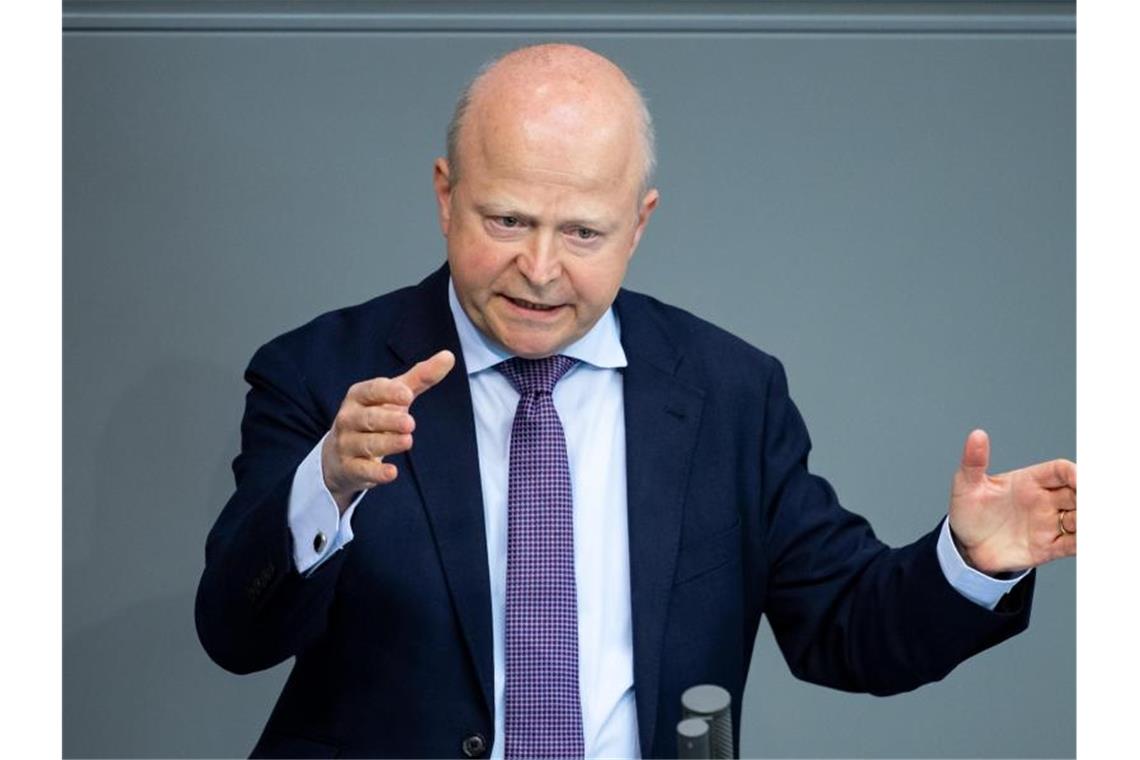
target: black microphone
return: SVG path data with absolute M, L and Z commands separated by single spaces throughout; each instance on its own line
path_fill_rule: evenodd
M 687 689 L 681 696 L 683 720 L 677 725 L 679 758 L 706 758 L 710 760 L 730 759 L 734 756 L 732 733 L 731 694 L 721 687 L 709 684 L 703 684 Z M 701 721 L 708 727 L 703 733 L 693 721 Z M 687 754 L 700 751 L 706 754 Z

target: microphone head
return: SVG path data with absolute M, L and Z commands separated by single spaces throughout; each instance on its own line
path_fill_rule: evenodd
M 731 703 L 731 696 L 729 692 L 721 687 L 709 684 L 703 684 L 691 687 L 684 692 L 681 697 L 682 707 L 686 713 L 691 713 L 695 716 L 712 716 L 722 711 L 730 709 Z
M 703 718 L 689 718 L 681 720 L 677 725 L 678 751 L 678 760 L 706 760 L 711 757 L 709 738 L 709 724 Z
M 724 688 L 708 683 L 691 687 L 683 692 L 681 699 L 683 717 L 687 719 L 695 718 L 706 722 L 709 728 L 709 753 L 706 758 L 734 758 L 731 704 L 731 694 Z

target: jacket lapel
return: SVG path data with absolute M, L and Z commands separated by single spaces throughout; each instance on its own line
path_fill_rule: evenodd
M 472 405 L 463 356 L 447 302 L 448 269 L 446 265 L 424 280 L 410 297 L 403 321 L 393 332 L 388 345 L 408 367 L 445 348 L 456 354 L 457 364 L 439 385 L 417 398 L 411 410 L 416 420 L 415 444 L 407 456 L 428 517 L 454 606 L 481 688 L 489 716 L 493 714 L 493 651 L 489 577 L 482 496 Z
M 675 377 L 681 360 L 664 330 L 636 295 L 621 291 L 615 305 L 628 362 L 623 378 L 627 461 L 627 488 L 635 687 L 640 743 L 643 754 L 670 750 L 651 746 L 656 727 L 663 638 L 681 531 L 683 502 L 703 404 L 703 392 Z

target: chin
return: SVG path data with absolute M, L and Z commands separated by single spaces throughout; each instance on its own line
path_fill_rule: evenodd
M 552 340 L 549 336 L 505 336 L 505 340 L 499 340 L 508 350 L 523 358 L 536 359 L 557 354 L 573 340 L 561 341 Z
M 525 359 L 538 359 L 557 354 L 563 346 L 538 345 L 527 343 L 521 344 L 508 344 L 507 347 L 511 352 Z
M 507 323 L 499 326 L 507 329 L 492 330 L 494 339 L 511 352 L 523 358 L 536 359 L 556 354 L 576 340 L 578 336 L 566 333 L 565 330 L 521 329 L 516 325 Z

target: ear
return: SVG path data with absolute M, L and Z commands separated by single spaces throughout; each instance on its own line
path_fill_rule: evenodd
M 652 188 L 645 195 L 638 207 L 638 222 L 634 233 L 633 244 L 630 251 L 630 257 L 636 249 L 652 214 L 655 210 L 659 202 L 659 193 L 656 188 Z
M 442 234 L 446 238 L 449 232 L 451 211 L 451 198 L 453 189 L 450 168 L 446 159 L 441 157 L 434 162 L 433 177 L 433 183 L 437 204 L 437 208 L 440 227 Z

